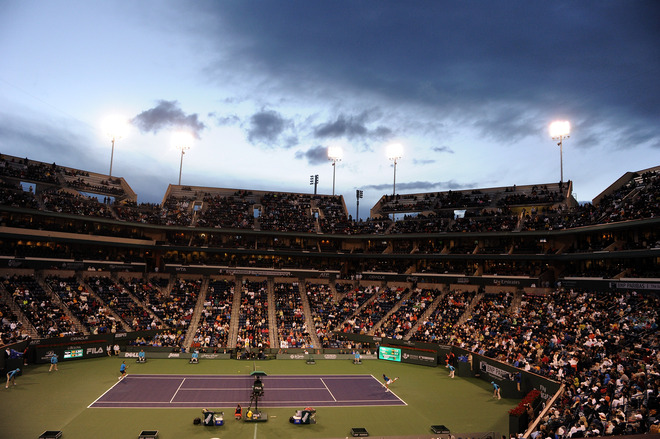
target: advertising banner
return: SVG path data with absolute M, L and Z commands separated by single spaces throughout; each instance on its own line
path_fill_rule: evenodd
M 60 361 L 64 361 L 97 357 L 107 355 L 106 347 L 114 344 L 114 338 L 113 334 L 107 334 L 103 335 L 86 335 L 69 337 L 42 339 L 35 339 L 30 342 L 30 352 L 32 361 L 36 363 L 48 363 L 53 355 L 57 355 Z

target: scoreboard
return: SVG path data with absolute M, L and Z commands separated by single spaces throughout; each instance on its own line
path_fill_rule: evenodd
M 378 353 L 378 358 L 380 359 L 399 362 L 401 361 L 401 349 L 399 348 L 379 346 Z

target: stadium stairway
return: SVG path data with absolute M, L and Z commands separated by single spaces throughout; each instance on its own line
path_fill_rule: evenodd
M 87 282 L 88 279 L 81 276 L 80 275 L 79 282 L 88 292 L 91 297 L 92 297 L 107 310 L 110 314 L 121 327 L 124 332 L 131 332 L 132 330 L 128 324 L 96 293 L 96 290 L 89 284 Z M 94 272 L 95 275 L 99 276 L 103 276 L 103 272 Z M 116 332 L 120 332 L 118 327 Z
M 321 344 L 314 329 L 314 321 L 313 321 L 311 309 L 307 295 L 307 292 L 304 280 L 300 279 L 299 282 L 299 294 L 300 294 L 303 307 L 303 313 L 309 336 L 312 342 L 313 346 L 317 349 L 321 349 Z
M 162 320 L 148 307 L 146 303 L 145 303 L 133 294 L 124 282 L 127 280 L 119 278 L 120 284 L 125 292 L 136 304 L 147 312 L 151 319 L 155 320 L 162 327 L 166 326 Z
M 481 300 L 484 297 L 485 293 L 482 292 L 475 294 L 475 296 L 467 307 L 463 314 L 461 315 L 456 324 L 457 325 L 461 325 L 465 323 L 472 315 L 473 311 L 475 307 Z
M 410 340 L 417 331 L 421 323 L 427 321 L 432 314 L 442 301 L 447 294 L 449 289 L 445 289 L 435 298 L 431 304 L 427 309 L 419 318 L 416 325 L 413 326 L 404 336 L 403 340 Z
M 239 319 L 241 303 L 241 293 L 242 291 L 240 287 L 242 281 L 237 277 L 235 281 L 234 293 L 233 298 L 232 304 L 232 308 L 230 320 L 230 330 L 228 338 L 227 347 L 231 349 L 235 349 L 237 343 L 239 324 Z
M 63 302 L 59 296 L 52 289 L 45 280 L 43 273 L 35 272 L 35 278 L 43 290 L 48 294 L 51 299 L 65 314 L 70 320 L 73 324 L 76 331 L 85 335 L 89 335 L 90 333 L 88 329 L 82 323 Z
M 269 279 L 268 283 L 267 292 L 268 311 L 269 331 L 269 335 L 270 345 L 272 348 L 279 347 L 279 340 L 277 328 L 276 307 L 275 302 L 274 287 L 274 283 L 273 279 Z
M 184 339 L 183 346 L 187 351 L 189 351 L 199 324 L 201 313 L 204 308 L 204 304 L 206 299 L 207 291 L 208 293 L 209 277 L 204 275 L 202 282 L 196 304 L 186 335 Z
M 406 301 L 410 299 L 414 291 L 408 288 L 408 293 L 403 296 L 372 328 L 369 332 L 370 335 L 376 334 L 384 322 L 386 322 L 390 315 L 396 312 Z
M 22 329 L 32 338 L 39 338 L 38 334 L 35 328 L 12 298 L 12 296 L 6 289 L 4 285 L 0 282 L 0 301 L 6 304 L 16 316 L 18 320 L 22 325 Z

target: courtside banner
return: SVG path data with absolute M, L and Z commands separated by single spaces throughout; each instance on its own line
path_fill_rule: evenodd
M 403 348 L 401 351 L 401 361 L 405 363 L 410 363 L 428 366 L 437 366 L 437 353 L 435 352 L 423 350 L 412 350 Z
M 107 355 L 107 347 L 113 345 L 114 334 L 104 334 L 102 335 L 85 335 L 68 337 L 41 339 L 35 339 L 30 342 L 30 349 L 32 352 L 32 357 L 35 363 L 48 363 L 55 354 L 60 361 L 64 361 L 97 357 Z

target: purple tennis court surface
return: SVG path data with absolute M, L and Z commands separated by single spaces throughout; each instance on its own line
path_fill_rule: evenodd
M 224 375 L 127 375 L 123 380 L 119 381 L 88 407 L 95 408 L 181 408 L 234 407 L 238 403 L 245 406 L 249 404 L 254 377 L 250 376 Z M 270 375 L 262 378 L 264 386 L 264 395 L 258 400 L 259 407 L 298 407 L 302 405 L 323 407 L 340 406 L 388 406 L 405 405 L 407 404 L 392 392 L 387 390 L 380 381 L 371 375 Z

